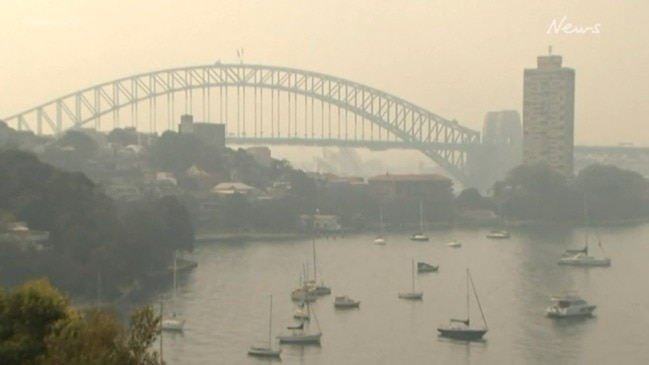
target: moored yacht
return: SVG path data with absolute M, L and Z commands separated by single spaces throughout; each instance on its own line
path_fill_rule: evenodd
M 508 231 L 504 230 L 491 230 L 486 236 L 487 238 L 494 239 L 508 239 L 510 238 L 510 234 Z
M 360 304 L 360 301 L 354 300 L 350 298 L 347 296 L 336 296 L 335 300 L 334 301 L 334 307 L 337 308 L 358 308 Z
M 427 236 L 423 233 L 424 229 L 423 220 L 423 209 L 421 201 L 419 203 L 419 209 L 420 227 L 420 231 L 412 234 L 410 237 L 411 242 L 412 241 L 416 241 L 425 242 L 429 241 L 429 237 Z
M 418 273 L 437 272 L 439 268 L 439 266 L 432 265 L 425 262 L 417 262 L 417 271 Z
M 552 297 L 552 305 L 546 309 L 546 316 L 554 318 L 560 318 L 577 317 L 592 316 L 593 312 L 596 308 L 596 306 L 588 303 L 575 292 L 563 292 Z
M 420 232 L 418 232 L 411 235 L 410 238 L 411 241 L 418 241 L 425 242 L 429 241 L 429 237 Z
M 558 264 L 563 265 L 579 266 L 596 267 L 607 267 L 611 266 L 611 259 L 607 257 L 601 257 L 601 258 L 590 256 L 584 253 L 579 253 L 573 256 L 563 257 L 559 259 Z

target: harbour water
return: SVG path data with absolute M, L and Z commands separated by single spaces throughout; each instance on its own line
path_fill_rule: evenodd
M 321 346 L 282 345 L 281 360 L 258 359 L 247 355 L 249 345 L 266 343 L 268 336 L 268 296 L 273 295 L 273 337 L 287 331 L 286 326 L 295 323 L 292 316 L 295 305 L 290 298 L 290 292 L 299 285 L 304 266 L 313 274 L 313 256 L 311 240 L 201 243 L 192 255 L 199 265 L 196 269 L 179 279 L 176 308 L 187 320 L 184 334 L 163 333 L 164 360 L 170 365 L 257 364 L 276 362 L 293 364 L 645 364 L 648 358 L 649 296 L 645 279 L 649 273 L 649 224 L 600 229 L 599 234 L 606 254 L 613 259 L 610 268 L 582 268 L 558 266 L 557 260 L 566 248 L 584 246 L 584 229 L 552 226 L 514 229 L 510 240 L 489 240 L 483 228 L 429 232 L 430 242 L 410 242 L 409 233 L 387 234 L 387 245 L 375 245 L 371 234 L 316 240 L 318 280 L 332 288 L 332 294 L 318 299 L 313 305 L 323 335 Z M 467 343 L 438 338 L 436 327 L 452 318 L 463 318 L 466 311 L 465 272 L 469 267 L 490 329 L 482 342 Z M 544 316 L 551 294 L 567 289 L 575 289 L 588 301 L 597 305 L 594 318 L 576 320 L 553 320 Z M 398 298 L 398 292 L 411 290 L 411 259 L 441 265 L 438 273 L 416 274 L 415 287 L 424 292 L 423 301 L 405 301 Z M 362 302 L 359 309 L 335 310 L 333 304 L 335 295 L 347 295 Z M 477 306 L 471 306 L 471 322 L 481 324 Z M 591 254 L 601 253 L 591 231 Z M 445 243 L 453 239 L 460 241 L 462 248 L 450 248 Z

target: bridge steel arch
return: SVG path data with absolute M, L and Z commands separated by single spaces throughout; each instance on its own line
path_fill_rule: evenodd
M 469 175 L 471 155 L 479 151 L 480 143 L 480 133 L 448 120 L 405 100 L 368 86 L 344 79 L 320 73 L 291 68 L 261 65 L 235 64 L 223 64 L 218 62 L 212 65 L 193 66 L 156 71 L 132 76 L 96 85 L 61 97 L 4 119 L 4 121 L 20 130 L 30 130 L 43 135 L 46 129 L 55 134 L 69 128 L 78 128 L 94 121 L 98 124 L 101 117 L 111 114 L 117 115 L 120 109 L 147 101 L 154 107 L 158 98 L 166 95 L 168 99 L 178 92 L 185 92 L 185 101 L 191 98 L 191 91 L 195 89 L 209 90 L 213 88 L 252 88 L 269 89 L 282 92 L 316 100 L 350 112 L 370 122 L 371 126 L 378 126 L 378 135 L 363 131 L 361 138 L 338 138 L 340 145 L 352 145 L 371 147 L 383 141 L 389 146 L 394 142 L 419 150 L 460 181 L 466 182 Z M 316 136 L 312 127 L 310 138 L 305 131 L 305 138 L 274 138 L 246 137 L 245 128 L 242 134 L 237 125 L 236 135 L 228 137 L 228 142 L 239 144 L 263 143 L 274 144 L 336 145 L 336 137 L 322 135 Z M 151 124 L 157 122 L 152 115 Z

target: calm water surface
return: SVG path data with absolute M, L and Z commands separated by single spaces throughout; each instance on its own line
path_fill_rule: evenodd
M 164 357 L 169 365 L 235 364 L 263 364 L 273 362 L 293 364 L 646 364 L 649 360 L 649 298 L 648 285 L 649 229 L 648 225 L 599 229 L 604 248 L 612 260 L 611 268 L 580 268 L 557 266 L 556 261 L 565 248 L 583 246 L 584 230 L 555 227 L 512 230 L 511 240 L 488 240 L 484 229 L 429 232 L 430 242 L 410 242 L 407 234 L 389 234 L 386 246 L 375 245 L 371 234 L 316 241 L 318 278 L 332 288 L 332 294 L 321 298 L 313 305 L 323 334 L 321 346 L 282 345 L 281 361 L 247 357 L 248 346 L 267 342 L 269 295 L 273 295 L 273 336 L 286 332 L 286 326 L 294 323 L 292 316 L 295 306 L 289 294 L 299 284 L 304 265 L 313 268 L 312 243 L 308 240 L 279 242 L 207 243 L 198 246 L 192 256 L 200 265 L 180 280 L 176 308 L 187 320 L 185 334 L 163 333 Z M 490 329 L 483 342 L 467 343 L 438 338 L 436 328 L 451 317 L 462 318 L 465 312 L 465 269 L 469 267 Z M 584 298 L 597 306 L 596 317 L 583 320 L 550 320 L 543 315 L 551 294 L 563 289 L 577 289 Z M 417 274 L 415 280 L 416 289 L 424 292 L 423 302 L 411 302 L 398 299 L 397 293 L 411 289 L 411 263 L 412 259 L 440 265 L 439 273 Z M 335 295 L 347 295 L 361 301 L 360 310 L 335 310 L 332 304 Z M 462 241 L 462 248 L 449 248 L 445 243 L 452 239 Z M 481 323 L 477 307 L 472 307 L 472 322 Z M 595 244 L 591 245 L 591 253 L 600 254 Z

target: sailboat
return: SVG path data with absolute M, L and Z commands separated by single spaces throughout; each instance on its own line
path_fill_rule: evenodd
M 386 243 L 383 230 L 384 230 L 383 221 L 383 216 L 382 207 L 380 210 L 380 234 L 374 239 L 374 243 L 376 244 L 383 245 Z
M 413 234 L 410 238 L 411 241 L 421 241 L 425 242 L 429 241 L 429 237 L 424 234 L 423 231 L 424 231 L 423 226 L 423 209 L 421 201 L 419 203 L 420 231 Z
M 322 336 L 322 332 L 320 330 L 318 321 L 314 311 L 312 313 L 316 328 L 316 331 L 312 332 L 308 331 L 310 330 L 308 323 L 305 329 L 306 322 L 303 319 L 298 326 L 288 326 L 287 329 L 291 330 L 291 333 L 289 334 L 277 336 L 280 343 L 303 344 L 319 344 Z M 308 312 L 311 313 L 309 302 L 305 303 Z
M 302 302 L 300 303 L 309 302 L 314 302 L 317 298 L 316 294 L 313 292 L 315 285 L 315 281 L 305 280 L 302 279 L 303 276 L 300 276 L 300 286 L 291 292 L 291 299 L 296 302 Z M 306 277 L 306 269 L 304 269 L 304 277 Z
M 557 264 L 564 265 L 594 267 L 609 267 L 611 264 L 611 259 L 604 254 L 604 250 L 599 236 L 596 230 L 596 235 L 598 243 L 598 246 L 603 255 L 602 257 L 596 257 L 589 254 L 589 247 L 588 234 L 586 233 L 584 237 L 585 243 L 584 247 L 581 249 L 568 249 L 559 260 Z M 586 204 L 586 200 L 584 197 L 584 212 L 587 228 L 588 226 L 588 214 Z
M 438 327 L 439 336 L 454 339 L 470 341 L 481 340 L 488 330 L 486 321 L 472 278 L 468 269 L 467 268 L 466 290 L 467 294 L 466 303 L 466 319 L 450 319 L 450 323 L 446 326 L 442 326 Z M 470 322 L 470 315 L 469 311 L 470 305 L 470 295 L 469 284 L 471 287 L 477 304 L 481 314 L 484 325 L 483 327 L 471 327 Z
M 412 261 L 412 290 L 409 292 L 402 292 L 398 294 L 399 299 L 414 300 L 422 300 L 423 296 L 423 292 L 416 292 L 415 289 L 415 269 L 414 258 Z
M 175 305 L 177 285 L 177 250 L 174 254 L 173 275 L 173 286 L 172 309 L 172 313 L 171 317 L 163 318 L 161 322 L 161 326 L 162 330 L 175 331 L 183 331 L 184 327 L 185 321 L 184 319 L 179 318 L 175 312 Z
M 315 238 L 312 242 L 313 250 L 314 272 L 314 277 L 313 281 L 307 284 L 312 286 L 311 293 L 319 296 L 323 295 L 327 295 L 331 293 L 331 289 L 329 287 L 325 286 L 323 282 L 317 285 L 317 274 L 316 253 Z
M 492 239 L 508 239 L 510 238 L 510 234 L 504 227 L 504 218 L 502 214 L 502 203 L 499 202 L 499 218 L 498 216 L 499 225 L 497 229 L 494 229 L 487 233 L 486 237 Z
M 261 346 L 251 346 L 248 352 L 249 355 L 257 356 L 272 357 L 279 357 L 282 351 L 281 349 L 273 349 L 272 344 L 272 294 L 270 297 L 270 305 L 269 326 L 268 339 L 268 343 L 267 347 Z
M 300 320 L 309 320 L 310 318 L 310 314 L 306 306 L 306 301 L 303 301 L 298 304 L 297 308 L 294 309 L 293 317 Z

